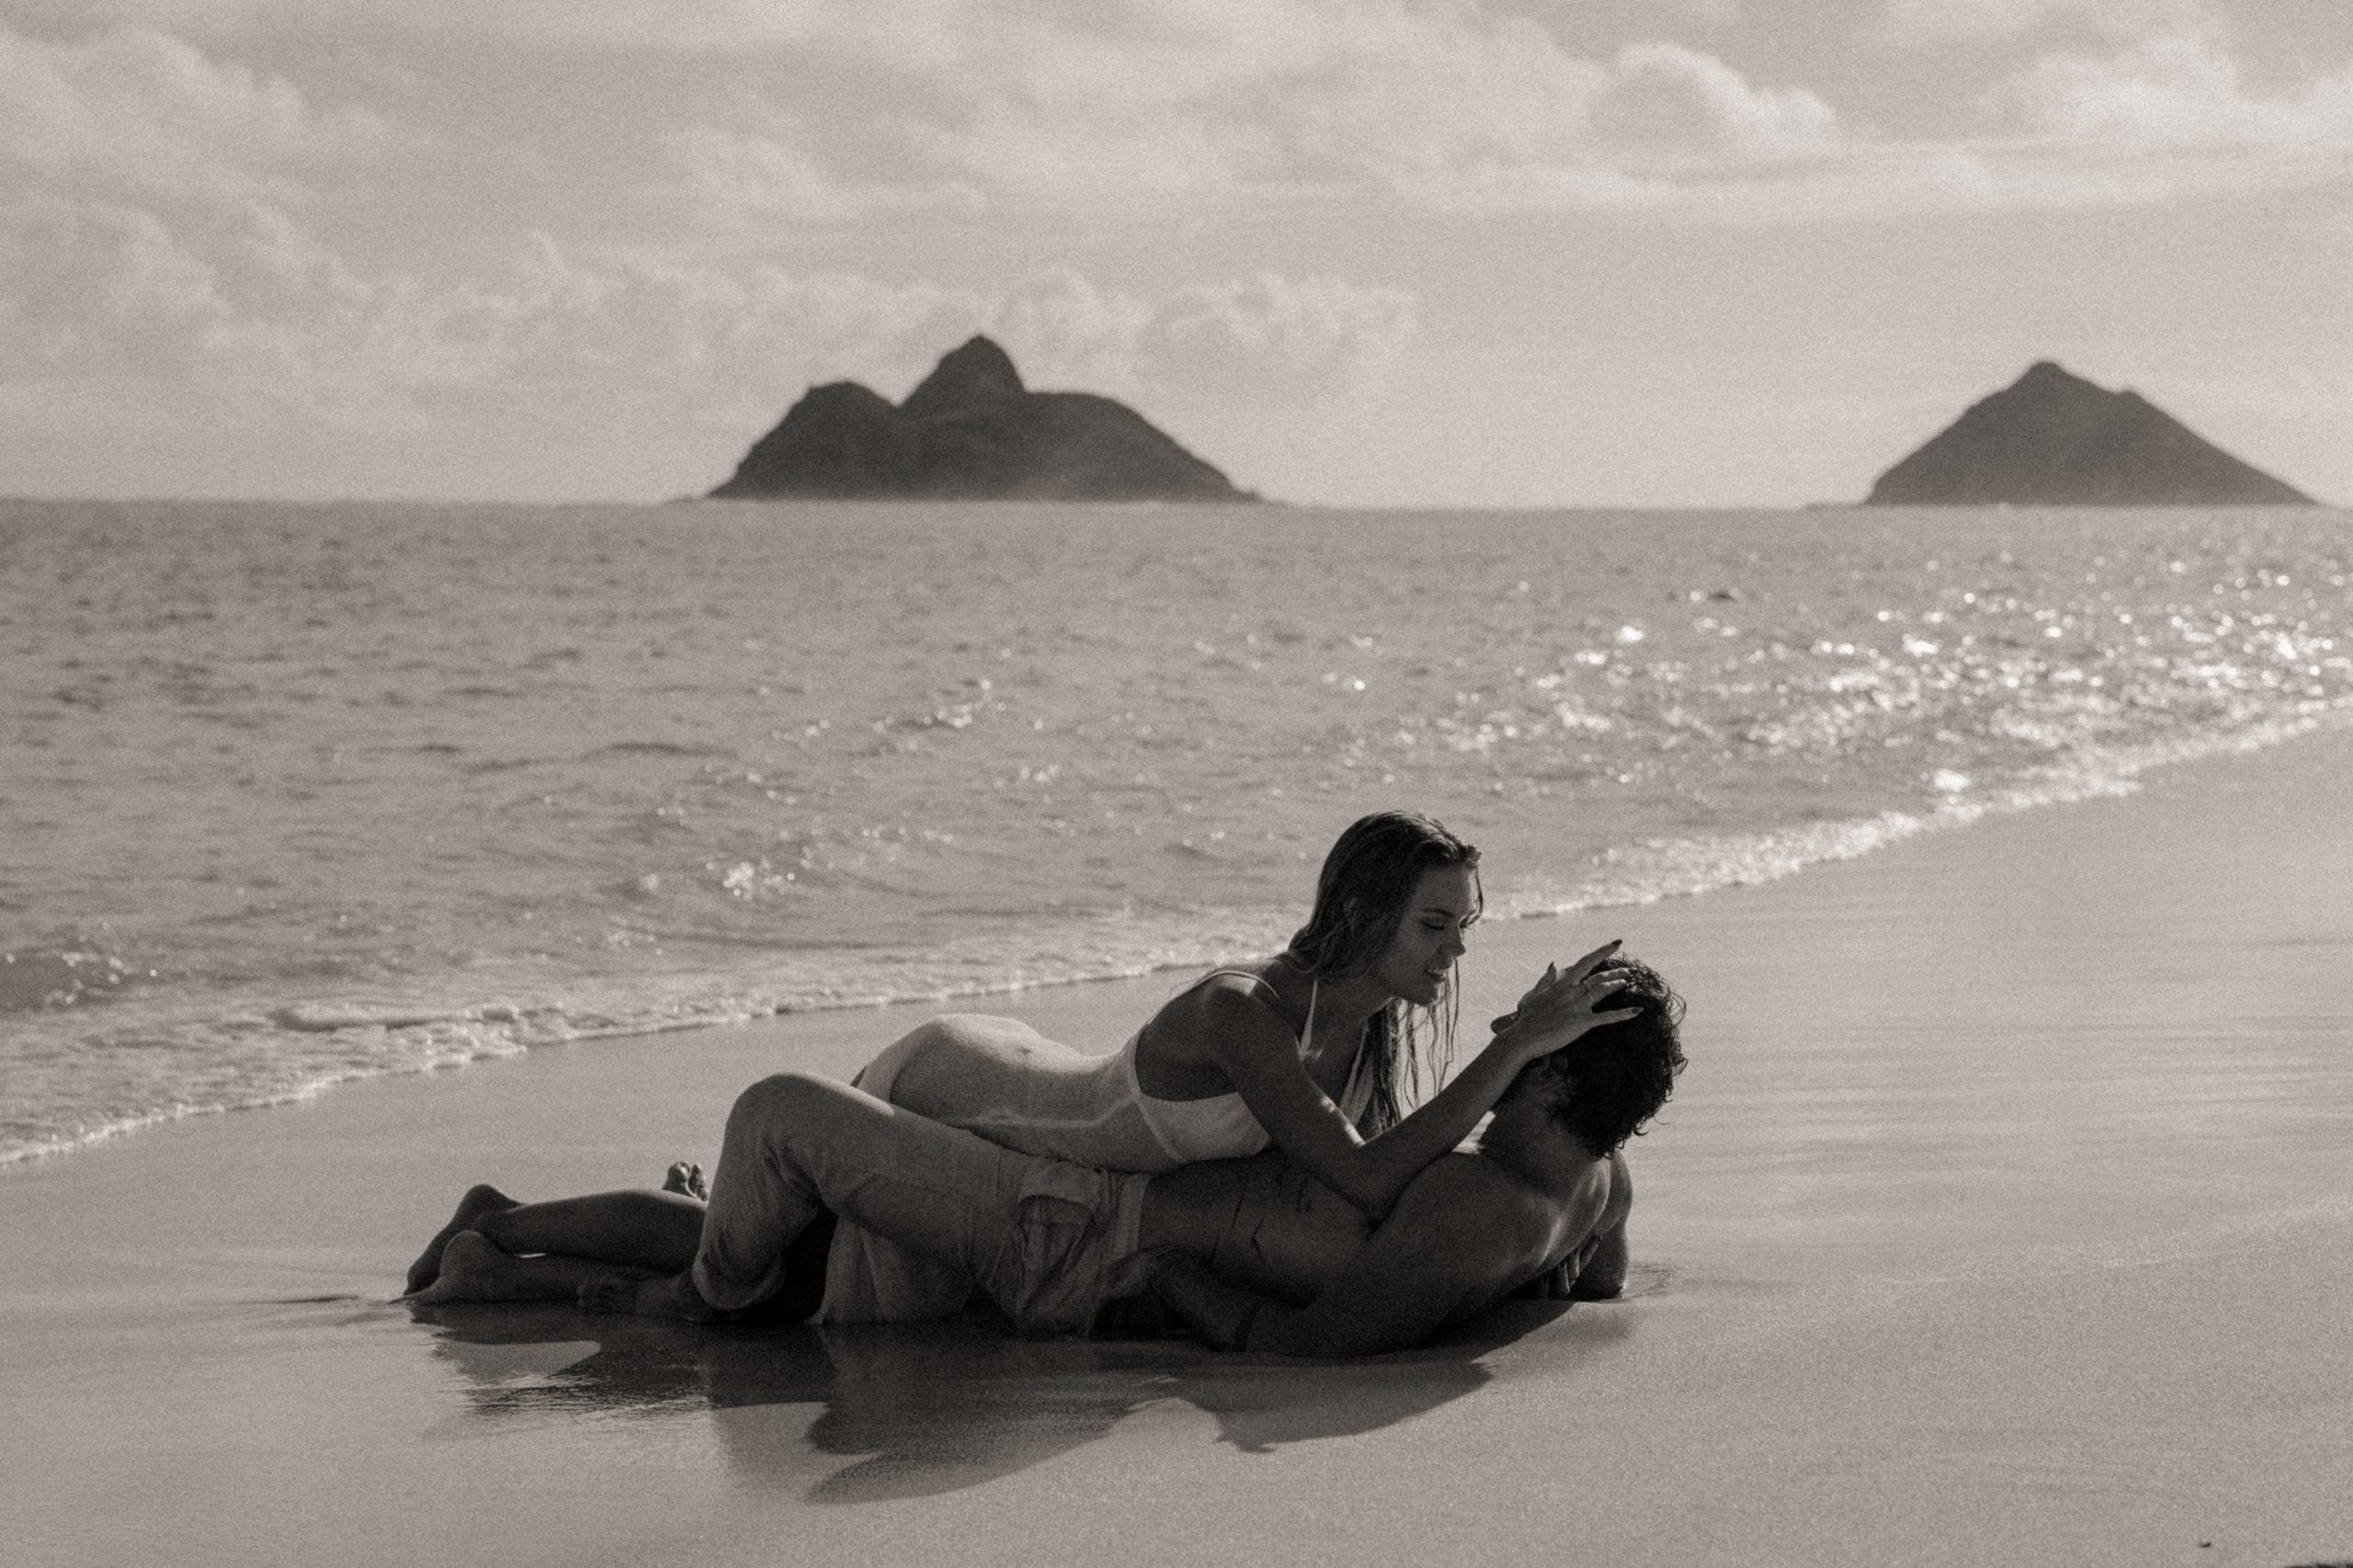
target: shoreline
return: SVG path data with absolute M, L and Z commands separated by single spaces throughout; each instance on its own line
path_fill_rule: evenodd
M 2353 733 L 2353 708 L 2266 722 L 2246 733 L 2202 737 L 2188 748 L 2148 748 L 2105 757 L 2103 766 L 2076 769 L 2077 777 L 1988 801 L 1956 801 L 1927 813 L 1897 812 L 1768 833 L 1736 842 L 1749 846 L 1748 869 L 1637 897 L 1490 915 L 1483 928 L 1489 935 L 1514 926 L 1564 919 L 1608 922 L 1619 912 L 1760 888 L 1892 850 L 1922 838 L 1973 829 L 2021 814 L 2065 809 L 2089 800 L 2127 797 L 2146 787 L 2143 780 L 2214 760 L 2260 755 L 2330 734 Z M 785 1019 L 894 1010 L 1029 1012 L 1031 999 L 1074 988 L 1153 983 L 1164 977 L 1197 973 L 1211 961 L 1164 963 L 1142 971 L 1038 981 L 918 996 L 858 998 L 745 1015 L 630 1025 L 422 1062 L 365 1068 L 264 1097 L 201 1107 L 183 1107 L 109 1125 L 99 1132 L 0 1155 L 0 1184 L 19 1170 L 210 1117 L 297 1108 L 370 1083 L 492 1067 L 539 1052 L 778 1023 Z M 485 1020 L 483 1008 L 438 1020 L 455 1024 Z
M 420 1315 L 385 1302 L 409 1256 L 470 1180 L 494 1180 L 526 1197 L 655 1180 L 669 1158 L 710 1159 L 726 1103 L 751 1078 L 787 1063 L 847 1075 L 926 1008 L 846 1010 L 526 1053 L 495 1071 L 383 1077 L 263 1118 L 198 1117 L 0 1175 L 0 1332 L 7 1335 L 5 1538 L 43 1562 L 112 1563 L 166 1538 L 187 1562 L 1523 1562 L 1564 1549 L 1607 1562 L 2180 1562 L 2276 1568 L 2353 1552 L 2353 1375 L 2331 1355 L 2353 1276 L 2353 1006 L 2340 977 L 2353 969 L 2353 732 L 2337 727 L 2290 745 L 2153 771 L 2135 793 L 1993 819 L 1759 886 L 1480 931 L 1466 968 L 1465 1035 L 1544 961 L 1621 935 L 1688 994 L 1692 1064 L 1655 1131 L 1633 1144 L 1635 1286 L 1625 1301 L 1500 1315 L 1478 1335 L 1402 1356 L 1325 1365 L 1218 1358 L 1183 1345 L 1009 1341 L 961 1325 L 750 1335 L 492 1307 Z M 1157 975 L 1013 994 L 1007 1007 L 1073 1043 L 1111 1045 L 1176 983 Z

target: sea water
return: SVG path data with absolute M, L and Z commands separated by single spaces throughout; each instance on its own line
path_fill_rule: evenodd
M 2154 764 L 2276 742 L 2353 710 L 2353 528 L 2336 510 L 1336 513 L 1284 508 L 778 505 L 563 507 L 0 503 L 0 1160 L 60 1150 L 165 1117 L 298 1098 L 336 1081 L 508 1053 L 546 1042 L 881 1001 L 972 997 L 1272 950 L 1304 916 L 1324 847 L 1358 814 L 1390 806 L 1429 812 L 1480 846 L 1490 918 L 1546 915 L 1757 881 L 1997 812 L 2124 789 Z

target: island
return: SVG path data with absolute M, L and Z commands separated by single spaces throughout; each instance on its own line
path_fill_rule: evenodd
M 2213 446 L 2131 391 L 2109 392 L 2048 360 L 2037 361 L 2013 384 L 1973 403 L 1950 426 L 1881 475 L 1863 504 L 1874 506 L 1968 505 L 2145 506 L 2314 505 L 2311 497 Z
M 857 381 L 839 381 L 811 388 L 746 454 L 731 478 L 710 493 L 712 498 L 1094 500 L 1230 503 L 1257 501 L 1132 410 L 1108 398 L 1081 392 L 1029 391 L 1006 351 L 983 335 L 950 351 L 897 406 Z

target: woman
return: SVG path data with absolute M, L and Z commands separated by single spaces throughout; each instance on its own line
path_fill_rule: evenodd
M 1550 971 L 1528 1002 L 1438 1095 L 1406 1115 L 1403 1091 L 1443 1072 L 1421 1049 L 1426 1034 L 1451 1057 L 1455 967 L 1482 908 L 1477 850 L 1427 816 L 1389 811 L 1361 818 L 1341 835 L 1324 861 L 1310 921 L 1275 958 L 1211 972 L 1167 1003 L 1115 1054 L 1084 1054 L 1014 1020 L 965 1014 L 934 1018 L 887 1049 L 856 1080 L 878 1097 L 1019 1151 L 1113 1170 L 1156 1172 L 1203 1160 L 1251 1155 L 1272 1144 L 1371 1217 L 1381 1218 L 1420 1169 L 1466 1139 L 1525 1064 L 1629 1012 L 1593 1013 L 1578 985 L 1615 943 L 1586 956 L 1565 977 Z

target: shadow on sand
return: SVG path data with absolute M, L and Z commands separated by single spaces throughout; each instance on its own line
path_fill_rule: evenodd
M 1484 1358 L 1571 1311 L 1565 1303 L 1514 1301 L 1418 1350 L 1337 1363 L 1218 1355 L 1174 1338 L 1021 1341 L 985 1308 L 936 1323 L 864 1327 L 698 1327 L 647 1319 L 589 1317 L 563 1307 L 467 1306 L 415 1309 L 418 1320 L 439 1326 L 436 1350 L 468 1373 L 472 1407 L 478 1415 L 712 1409 L 733 1471 L 747 1487 L 800 1486 L 810 1451 L 854 1459 L 807 1488 L 811 1502 L 867 1502 L 940 1494 L 985 1483 L 1098 1439 L 1127 1416 L 1162 1401 L 1184 1401 L 1216 1419 L 1220 1439 L 1246 1453 L 1369 1432 L 1424 1414 L 1485 1386 L 1495 1377 Z M 1631 1321 L 1601 1307 L 1592 1326 L 1606 1339 L 1631 1330 Z

